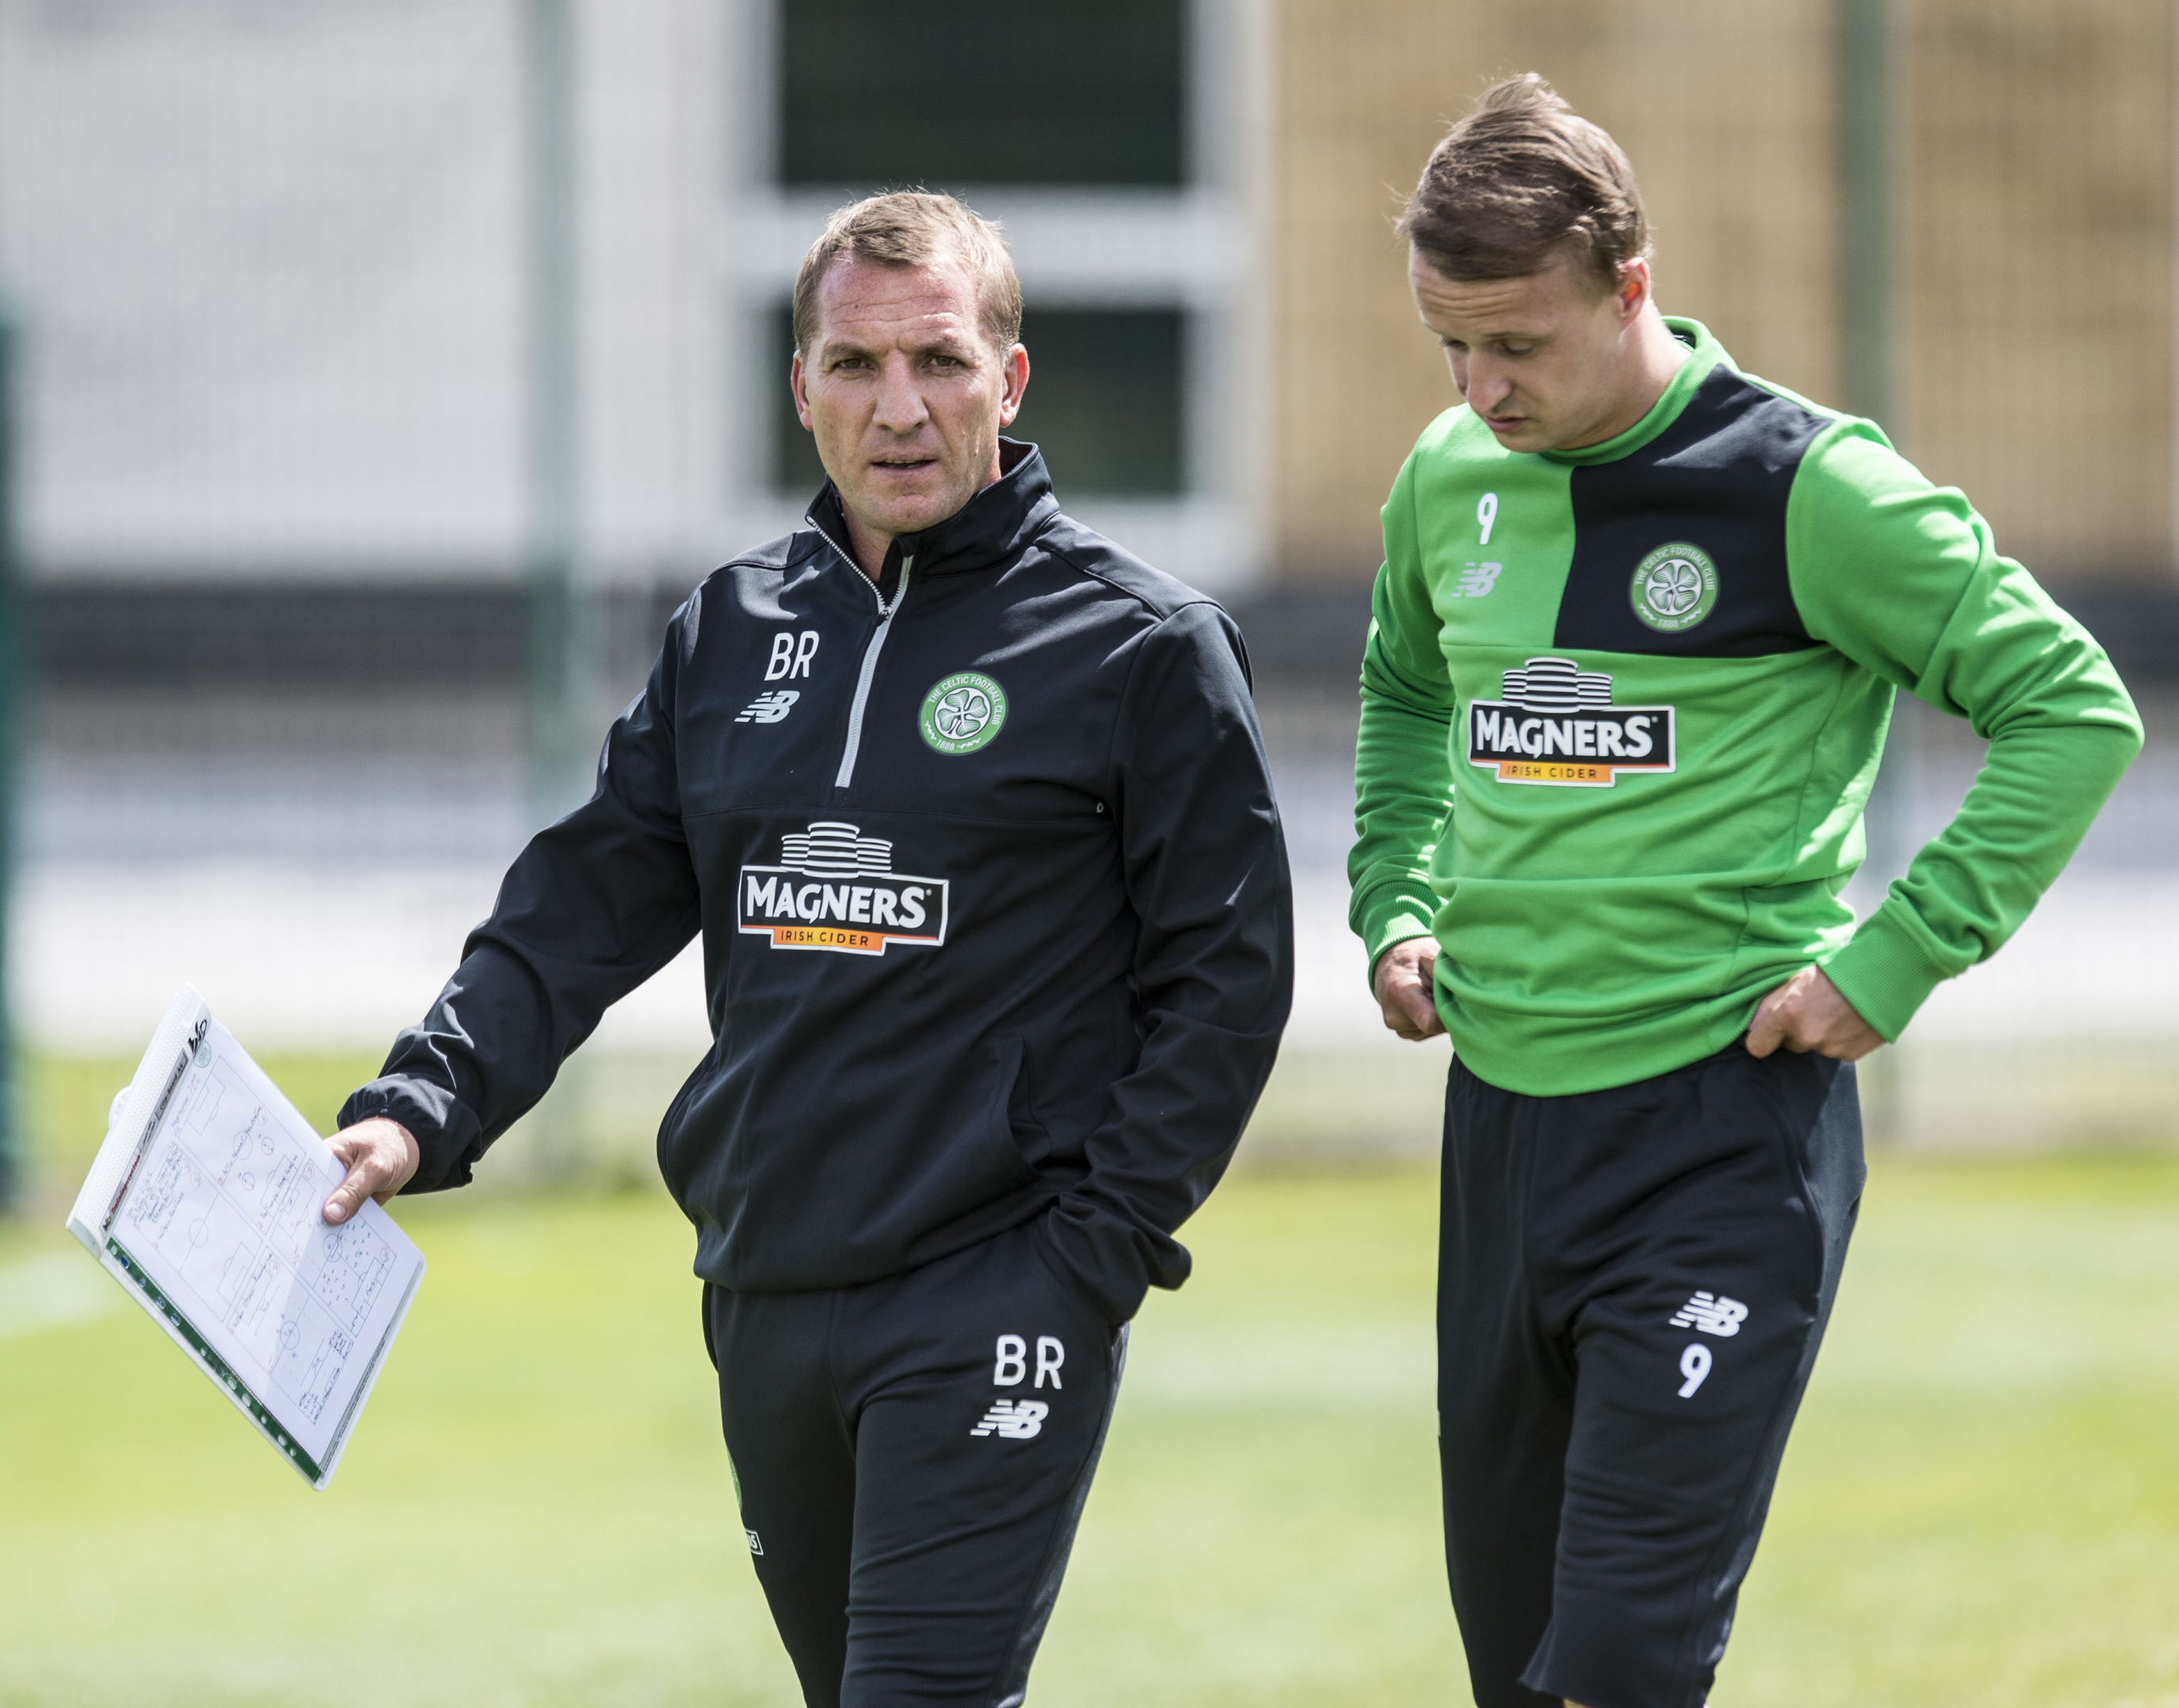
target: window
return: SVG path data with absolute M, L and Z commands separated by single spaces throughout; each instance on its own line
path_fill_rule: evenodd
M 1031 309 L 1025 314 L 1023 337 L 1031 357 L 1031 380 L 1022 413 L 1007 435 L 1039 443 L 1063 505 L 1078 496 L 1171 497 L 1183 492 L 1185 316 L 1177 310 Z M 799 500 L 815 493 L 825 478 L 811 435 L 799 425 L 785 380 L 785 363 L 793 343 L 789 312 L 783 305 L 771 317 L 769 349 L 777 353 L 773 466 L 777 487 Z
M 1184 563 L 1200 585 L 1230 589 L 1260 574 L 1264 558 L 1263 365 L 1251 358 L 1267 326 L 1255 186 L 1268 159 L 1251 80 L 1265 46 L 1263 8 L 1242 0 L 722 0 L 741 49 L 729 61 L 738 122 L 724 127 L 728 200 L 716 252 L 722 281 L 723 532 L 760 538 L 790 529 L 824 479 L 813 441 L 794 419 L 785 382 L 790 342 L 783 300 L 809 244 L 838 207 L 876 190 L 917 186 L 955 193 L 1004 226 L 1024 284 L 1032 374 L 1025 409 L 1008 432 L 1043 448 L 1060 502 L 1090 526 L 1113 531 L 1152 562 Z
M 781 67 L 777 153 L 779 182 L 788 186 L 960 188 L 981 185 L 1177 187 L 1185 181 L 1186 8 L 1181 0 L 781 0 L 777 11 Z
M 1023 409 L 1009 436 L 1040 443 L 1060 495 L 1177 496 L 1183 490 L 1184 320 L 1173 310 L 1096 310 L 1058 309 L 1031 311 L 1024 316 L 1024 342 L 1031 353 L 1031 380 Z

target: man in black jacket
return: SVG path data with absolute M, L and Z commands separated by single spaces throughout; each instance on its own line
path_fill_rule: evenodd
M 338 1222 L 368 1197 L 464 1184 L 482 1151 L 535 1101 L 605 1010 L 702 932 L 714 1046 L 666 1114 L 658 1144 L 665 1179 L 696 1228 L 706 1334 L 755 1568 L 810 1705 L 1017 1704 L 1057 1590 L 1116 1393 L 1128 1323 L 1149 1286 L 1178 1287 L 1190 1262 L 1173 1233 L 1219 1178 L 1271 1067 L 1291 992 L 1288 876 L 1238 631 L 1220 607 L 1060 513 L 1035 448 L 1002 439 L 1028 382 L 1018 287 L 997 230 L 947 196 L 879 196 L 837 213 L 797 277 L 793 392 L 831 479 L 800 530 L 715 572 L 673 618 L 648 685 L 608 735 L 592 800 L 531 841 L 432 1010 L 344 1108 L 334 1148 L 351 1170 L 325 1211 Z

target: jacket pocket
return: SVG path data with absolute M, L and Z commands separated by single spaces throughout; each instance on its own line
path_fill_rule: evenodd
M 1020 1036 L 1002 1035 L 987 1038 L 977 1049 L 978 1078 L 983 1082 L 984 1092 L 975 1140 L 979 1148 L 997 1162 L 1018 1164 L 1024 1179 L 1032 1175 L 1049 1148 L 1047 1135 L 1034 1112 L 1026 1046 Z
M 949 1108 L 936 1115 L 919 1146 L 882 1145 L 868 1154 L 871 1167 L 851 1171 L 856 1193 L 867 1205 L 870 1243 L 902 1255 L 904 1267 L 959 1248 L 964 1238 L 985 1238 L 1019 1217 L 1006 1210 L 1040 1178 L 1024 1146 L 1035 1137 L 1016 1131 L 1016 1112 L 1024 1101 L 1022 1039 L 991 1036 L 956 1058 L 951 1074 Z
M 655 1151 L 663 1179 L 678 1202 L 683 1202 L 685 1172 L 681 1167 L 676 1143 L 682 1122 L 694 1098 L 712 1072 L 716 1048 L 716 1043 L 689 1074 L 661 1118 L 655 1143 Z
M 1002 1087 L 1002 1123 L 1015 1152 L 1027 1167 L 1035 1170 L 1048 1159 L 1051 1148 L 1049 1133 L 1035 1113 L 1030 1065 L 1024 1041 L 1018 1036 L 1000 1036 L 991 1040 L 991 1047 L 996 1052 L 998 1083 Z

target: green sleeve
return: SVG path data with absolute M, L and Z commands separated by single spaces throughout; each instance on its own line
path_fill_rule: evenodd
M 1430 935 L 1438 901 L 1429 880 L 1432 860 L 1452 808 L 1453 791 L 1449 752 L 1455 696 L 1439 641 L 1441 626 L 1421 568 L 1414 512 L 1414 464 L 1412 457 L 1397 478 L 1382 514 L 1386 557 L 1373 594 L 1373 618 L 1360 674 L 1361 711 L 1356 765 L 1356 843 L 1349 857 L 1350 921 L 1364 942 L 1371 974 L 1385 950 L 1400 941 Z
M 1847 420 L 1828 431 L 1802 464 L 1788 505 L 1787 543 L 1792 593 L 1809 631 L 1881 678 L 1968 722 L 1990 744 L 1985 762 L 1951 825 L 1918 853 L 1880 907 L 1825 964 L 1828 976 L 1884 1037 L 1895 1040 L 1935 986 L 1989 958 L 2014 933 L 2067 860 L 2142 743 L 2141 722 L 2102 647 L 2017 563 L 1997 554 L 1989 527 L 1957 489 L 1935 487 L 1864 422 Z

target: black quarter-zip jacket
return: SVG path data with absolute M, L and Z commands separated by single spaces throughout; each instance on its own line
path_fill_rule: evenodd
M 1035 448 L 1002 440 L 1002 477 L 945 523 L 896 542 L 876 586 L 847 557 L 837 495 L 827 486 L 803 530 L 738 557 L 710 576 L 673 617 L 648 684 L 608 734 L 592 799 L 528 844 L 429 1015 L 399 1036 L 380 1078 L 350 1097 L 342 1123 L 387 1114 L 410 1127 L 424 1153 L 412 1192 L 465 1184 L 482 1151 L 535 1102 L 607 1008 L 702 933 L 712 1046 L 664 1117 L 658 1151 L 667 1183 L 699 1232 L 696 1271 L 722 1288 L 757 1293 L 844 1286 L 902 1272 L 1041 1215 L 1049 1252 L 1115 1322 L 1133 1315 L 1147 1285 L 1178 1286 L 1190 1260 L 1173 1234 L 1220 1177 L 1270 1070 L 1291 999 L 1292 930 L 1285 852 L 1237 627 L 1217 605 L 1061 513 Z

